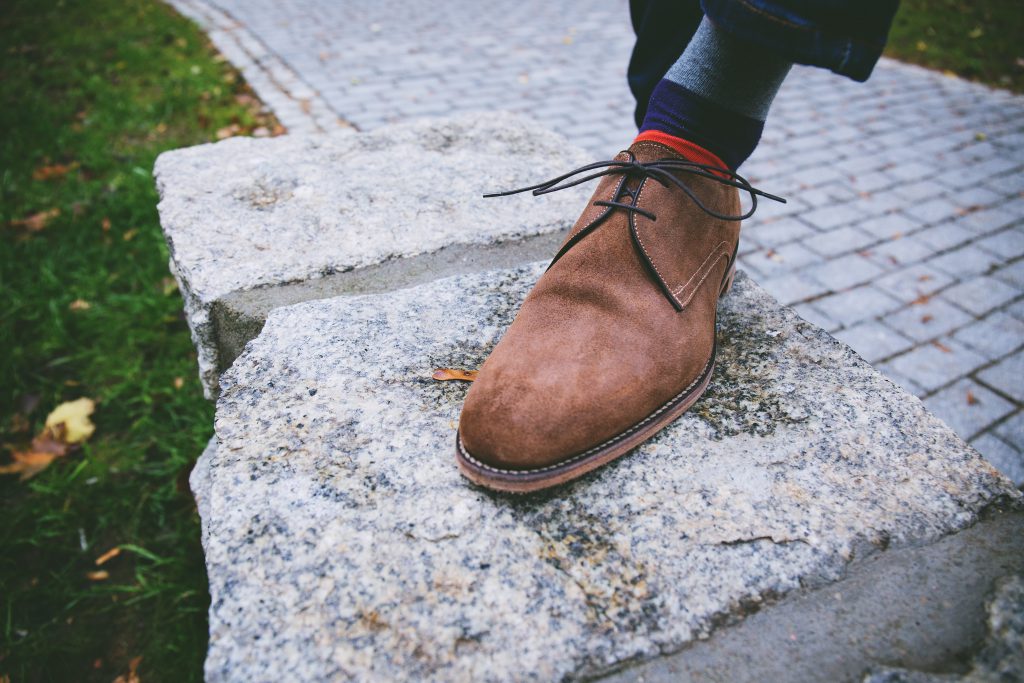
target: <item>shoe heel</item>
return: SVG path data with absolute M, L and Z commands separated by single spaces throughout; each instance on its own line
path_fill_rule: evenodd
M 729 272 L 726 277 L 720 293 L 720 297 L 724 296 L 729 293 L 732 287 L 734 280 L 736 272 L 735 262 L 731 267 Z

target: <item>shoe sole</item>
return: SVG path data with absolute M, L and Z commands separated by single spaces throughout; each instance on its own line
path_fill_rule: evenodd
M 475 459 L 466 449 L 458 432 L 456 436 L 456 459 L 460 472 L 473 483 L 493 490 L 514 493 L 528 493 L 556 486 L 575 479 L 624 455 L 650 438 L 681 416 L 697 401 L 707 388 L 713 372 L 715 356 L 714 350 L 702 374 L 685 390 L 635 425 L 597 446 L 554 465 L 530 470 L 508 470 L 492 467 Z
M 514 493 L 528 493 L 556 486 L 575 479 L 622 456 L 649 439 L 681 416 L 698 400 L 708 387 L 715 365 L 717 342 L 714 342 L 710 358 L 701 374 L 685 389 L 635 425 L 597 446 L 550 466 L 527 470 L 510 470 L 492 467 L 476 459 L 467 451 L 457 431 L 456 438 L 456 461 L 461 473 L 473 483 L 493 490 Z M 728 293 L 732 286 L 735 274 L 735 264 L 733 264 L 726 277 L 720 292 L 720 297 Z

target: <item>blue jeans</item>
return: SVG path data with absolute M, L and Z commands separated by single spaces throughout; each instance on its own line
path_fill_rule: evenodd
M 825 68 L 858 81 L 866 81 L 882 52 L 899 0 L 630 0 L 631 19 L 638 39 L 628 69 L 629 84 L 637 101 L 636 122 L 641 125 L 651 93 L 668 69 L 682 53 L 705 14 L 718 27 L 738 37 L 772 50 L 794 62 Z

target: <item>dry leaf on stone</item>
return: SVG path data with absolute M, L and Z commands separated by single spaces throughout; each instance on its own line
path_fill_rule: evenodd
M 944 353 L 951 353 L 952 349 L 938 340 L 932 342 L 934 346 Z
M 966 395 L 966 401 L 968 405 L 975 405 L 979 402 L 972 390 L 967 390 Z
M 478 373 L 478 370 L 469 370 L 449 368 L 440 368 L 433 372 L 432 377 L 434 380 L 443 381 L 460 380 L 458 381 L 471 381 L 475 380 Z
M 32 176 L 35 181 L 43 181 L 52 179 L 62 177 L 79 166 L 78 162 L 73 162 L 69 164 L 55 164 L 42 166 L 34 170 Z

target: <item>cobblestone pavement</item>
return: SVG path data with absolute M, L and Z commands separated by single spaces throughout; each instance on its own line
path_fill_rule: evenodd
M 788 205 L 765 205 L 744 228 L 741 265 L 778 298 L 829 331 L 916 395 L 1020 485 L 1024 476 L 1024 98 L 884 59 L 868 82 L 860 85 L 820 70 L 799 67 L 792 72 L 772 110 L 761 146 L 741 171 L 763 189 L 789 197 Z M 633 42 L 625 0 L 413 2 L 409 0 L 291 0 L 171 0 L 200 23 L 290 130 L 325 130 L 346 121 L 363 130 L 411 117 L 500 109 L 527 113 L 605 159 L 627 145 L 634 133 L 625 69 Z

